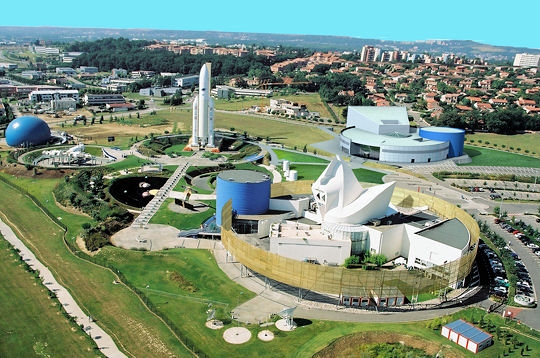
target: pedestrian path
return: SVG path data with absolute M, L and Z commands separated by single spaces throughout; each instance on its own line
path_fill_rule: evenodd
M 94 340 L 98 348 L 105 356 L 113 358 L 122 358 L 127 356 L 119 350 L 112 338 L 89 316 L 80 308 L 66 288 L 59 284 L 49 269 L 38 260 L 34 255 L 15 234 L 9 226 L 0 220 L 0 232 L 11 245 L 18 250 L 21 257 L 29 266 L 40 273 L 40 277 L 46 288 L 55 294 L 58 300 L 66 310 L 69 315 L 73 317 L 78 325 L 84 327 L 84 331 Z
M 150 220 L 155 214 L 160 207 L 164 200 L 168 198 L 169 194 L 176 185 L 182 176 L 185 175 L 186 171 L 190 164 L 186 163 L 185 164 L 178 166 L 173 174 L 167 181 L 158 191 L 152 200 L 147 204 L 143 210 L 139 215 L 133 222 L 130 226 L 135 227 L 142 228 L 147 226 Z

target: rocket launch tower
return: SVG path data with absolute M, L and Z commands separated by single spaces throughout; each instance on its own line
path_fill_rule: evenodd
M 193 107 L 192 136 L 190 146 L 193 148 L 214 148 L 214 104 L 210 94 L 211 86 L 210 88 L 211 63 L 205 63 L 201 68 L 199 76 L 199 89 L 198 96 L 194 98 Z

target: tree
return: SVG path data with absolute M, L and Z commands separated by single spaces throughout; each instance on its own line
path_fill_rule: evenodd
M 356 265 L 360 263 L 360 257 L 355 255 L 353 255 L 345 259 L 344 263 L 344 267 L 347 268 L 351 267 L 352 265 Z
M 145 108 L 145 101 L 144 99 L 140 99 L 137 103 L 137 109 L 139 109 L 140 110 Z

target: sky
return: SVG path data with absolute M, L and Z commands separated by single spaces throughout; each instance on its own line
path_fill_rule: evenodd
M 338 1 L 304 0 L 219 0 L 193 1 L 180 0 L 148 1 L 134 0 L 94 0 L 87 2 L 78 2 L 59 0 L 49 3 L 39 0 L 28 0 L 21 3 L 14 1 L 8 1 L 2 4 L 2 18 L 0 26 L 42 26 L 120 28 L 141 28 L 175 30 L 189 30 L 314 35 L 330 35 L 385 40 L 408 41 L 441 39 L 452 40 L 470 40 L 490 45 L 520 47 L 540 49 L 540 30 L 539 26 L 540 0 L 503 1 L 499 0 L 455 0 L 445 1 L 423 0 L 342 0 Z

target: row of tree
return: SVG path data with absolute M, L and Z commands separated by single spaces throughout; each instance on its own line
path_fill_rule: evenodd
M 442 126 L 447 126 L 455 128 L 467 129 L 472 131 L 481 130 L 499 134 L 514 134 L 520 131 L 527 130 L 536 131 L 540 130 L 540 116 L 536 115 L 528 115 L 520 108 L 510 108 L 508 109 L 502 109 L 486 113 L 475 110 L 463 113 L 458 112 L 456 109 L 447 109 L 436 119 L 431 120 L 431 125 Z

